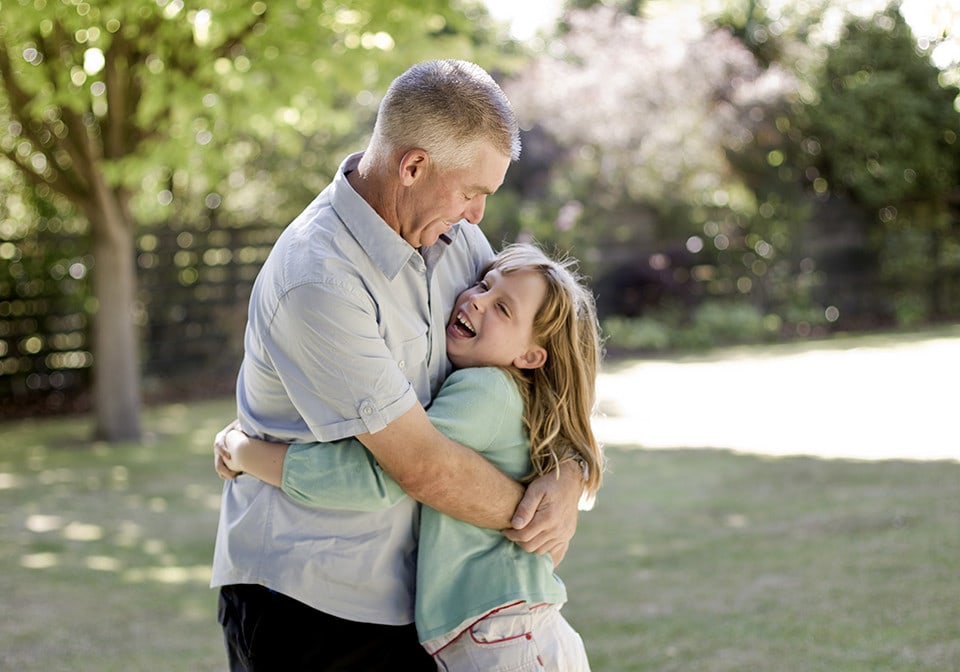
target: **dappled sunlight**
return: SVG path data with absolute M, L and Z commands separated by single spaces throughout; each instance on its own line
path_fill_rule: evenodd
M 171 541 L 148 531 L 140 522 L 125 519 L 106 524 L 95 524 L 74 519 L 70 515 L 36 512 L 24 516 L 20 528 L 30 534 L 18 556 L 19 566 L 32 570 L 78 569 L 102 573 L 113 573 L 132 583 L 150 582 L 172 584 L 192 582 L 209 583 L 209 566 L 185 566 L 176 549 L 171 547 Z M 153 497 L 145 500 L 139 499 L 127 503 L 134 509 L 160 513 L 167 512 L 167 500 L 160 497 Z M 187 485 L 184 490 L 194 499 L 208 505 L 207 497 L 197 485 Z M 109 472 L 114 475 L 127 474 L 115 468 Z
M 140 551 L 145 555 L 150 557 L 151 561 L 159 563 L 163 568 L 174 567 L 178 565 L 178 559 L 176 555 L 169 550 L 166 542 L 160 539 L 146 539 L 141 546 Z
M 118 572 L 121 568 L 121 562 L 116 558 L 110 556 L 97 555 L 93 556 L 88 556 L 85 560 L 85 564 L 87 568 L 95 571 L 114 572 Z
M 731 528 L 738 529 L 747 527 L 749 524 L 749 518 L 742 514 L 731 513 L 733 514 L 727 514 L 724 518 L 724 526 Z
M 125 489 L 128 483 L 129 476 L 129 472 L 128 468 L 122 465 L 117 465 L 111 468 L 111 479 L 115 487 L 119 489 Z
M 154 423 L 155 429 L 164 434 L 173 434 L 180 435 L 183 431 L 183 422 L 188 410 L 186 405 L 182 404 L 170 404 L 165 407 Z
M 70 522 L 63 530 L 63 535 L 65 539 L 73 541 L 97 541 L 103 538 L 104 534 L 103 528 L 98 525 L 75 522 Z
M 221 503 L 221 492 L 218 490 L 211 492 L 211 487 L 206 484 L 191 483 L 186 486 L 184 490 L 184 496 L 189 500 L 199 502 L 205 509 L 213 511 L 219 511 Z
M 166 436 L 182 436 L 186 447 L 190 454 L 197 455 L 212 455 L 214 438 L 219 431 L 235 418 L 235 410 L 232 406 L 221 415 L 218 413 L 203 419 L 201 422 L 194 422 L 188 427 L 184 427 L 185 419 L 190 413 L 189 405 L 177 403 L 164 406 L 150 424 L 150 429 L 145 436 L 144 443 L 148 445 L 156 443 Z
M 131 521 L 122 521 L 112 540 L 114 545 L 119 547 L 130 548 L 134 547 L 140 540 L 142 536 L 142 530 L 141 526 Z
M 0 490 L 19 488 L 24 486 L 26 481 L 25 479 L 15 474 L 7 473 L 0 473 Z
M 181 566 L 172 566 L 137 568 L 125 571 L 122 576 L 123 580 L 132 583 L 139 583 L 152 582 L 168 584 L 181 584 L 193 582 L 207 585 L 211 579 L 211 567 L 207 564 L 187 567 Z
M 83 523 L 76 521 L 66 523 L 63 517 L 56 515 L 33 514 L 28 516 L 24 524 L 28 531 L 39 534 L 57 531 L 61 531 L 61 535 L 64 539 L 72 541 L 97 541 L 105 537 L 103 527 L 99 525 Z
M 35 514 L 28 517 L 25 522 L 25 527 L 30 531 L 36 533 L 43 533 L 61 529 L 64 524 L 64 520 L 61 516 L 53 515 L 49 515 Z
M 147 505 L 150 511 L 157 513 L 164 513 L 167 509 L 167 503 L 166 499 L 159 497 L 153 497 L 148 500 Z
M 83 559 L 84 567 L 92 571 L 118 573 L 124 582 L 133 583 L 151 582 L 165 584 L 179 584 L 194 583 L 208 585 L 211 579 L 211 569 L 210 565 L 180 566 L 174 565 L 131 568 L 124 570 L 121 562 L 118 558 L 102 555 L 91 555 Z M 56 568 L 62 564 L 62 554 L 45 552 L 21 555 L 19 564 L 23 568 L 40 570 Z
M 76 480 L 76 475 L 72 469 L 59 468 L 58 469 L 44 470 L 37 475 L 37 479 L 41 485 L 50 485 L 62 483 L 70 483 Z
M 59 555 L 50 552 L 27 554 L 20 557 L 20 565 L 25 568 L 30 569 L 45 569 L 54 567 L 58 565 L 60 561 Z
M 960 370 L 960 339 L 943 338 L 881 347 L 828 348 L 776 354 L 764 349 L 741 351 L 734 356 L 711 361 L 641 362 L 601 375 L 598 385 L 601 415 L 594 423 L 599 439 L 607 444 L 651 448 L 718 448 L 769 455 L 810 455 L 831 458 L 876 459 L 960 460 L 960 439 L 951 428 L 955 402 L 953 387 Z
M 142 526 L 129 520 L 120 521 L 117 530 L 108 535 L 103 526 L 68 520 L 61 515 L 33 514 L 26 517 L 23 524 L 25 529 L 38 535 L 56 534 L 65 540 L 73 542 L 98 542 L 107 540 L 111 547 L 93 546 L 94 552 L 83 554 L 72 551 L 22 553 L 19 557 L 19 565 L 25 569 L 44 570 L 59 568 L 80 567 L 88 571 L 117 574 L 127 583 L 183 584 L 188 583 L 208 584 L 211 577 L 209 565 L 184 566 L 162 538 L 144 537 Z M 121 557 L 110 554 L 110 547 L 118 551 Z M 145 561 L 150 566 L 142 566 Z M 131 551 L 138 555 L 131 556 Z
M 226 425 L 229 420 L 225 420 L 206 424 L 193 431 L 190 436 L 191 453 L 196 454 L 213 454 L 213 445 L 216 434 Z

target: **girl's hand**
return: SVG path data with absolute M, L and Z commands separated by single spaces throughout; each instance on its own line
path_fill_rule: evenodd
M 242 471 L 234 460 L 234 456 L 227 446 L 227 435 L 231 432 L 235 431 L 239 432 L 239 421 L 235 419 L 216 435 L 214 445 L 215 470 L 221 479 L 235 479 Z

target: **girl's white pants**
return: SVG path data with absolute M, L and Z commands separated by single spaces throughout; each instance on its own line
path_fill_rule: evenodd
M 590 668 L 582 639 L 561 614 L 558 604 L 531 605 L 521 602 L 494 611 L 472 624 L 455 639 L 433 654 L 439 670 L 443 672 L 589 672 Z M 432 648 L 427 641 L 428 651 Z

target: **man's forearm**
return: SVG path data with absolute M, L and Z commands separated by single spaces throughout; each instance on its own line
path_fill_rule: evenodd
M 510 528 L 513 513 L 524 495 L 524 488 L 472 450 L 444 436 L 431 423 L 421 406 L 417 405 L 377 434 L 365 434 L 357 437 L 374 455 L 381 466 L 413 498 L 443 513 L 476 526 L 494 529 Z
M 421 480 L 414 486 L 416 491 L 408 493 L 417 500 L 445 514 L 476 526 L 500 530 L 509 528 L 515 511 L 525 492 L 524 487 L 502 472 L 475 451 L 448 440 L 452 446 L 449 459 L 445 460 L 435 479 Z

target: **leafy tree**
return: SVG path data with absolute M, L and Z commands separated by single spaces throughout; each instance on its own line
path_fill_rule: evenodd
M 637 16 L 641 13 L 645 0 L 566 0 L 564 6 L 567 11 L 581 9 L 591 9 L 599 5 L 614 7 L 626 14 Z
M 67 200 L 89 222 L 95 312 L 93 316 L 94 398 L 97 436 L 111 441 L 140 437 L 140 377 L 135 323 L 136 293 L 134 238 L 138 221 L 167 217 L 178 198 L 199 200 L 180 207 L 216 207 L 222 201 L 215 189 L 233 169 L 255 159 L 264 146 L 295 156 L 305 137 L 327 134 L 341 138 L 352 129 L 351 104 L 375 110 L 375 92 L 414 61 L 430 57 L 475 57 L 467 19 L 443 1 L 343 0 L 334 4 L 312 0 L 231 1 L 215 0 L 202 4 L 173 0 L 0 0 L 0 159 L 15 167 L 40 193 Z M 241 200 L 237 208 L 259 206 Z
M 747 243 L 742 225 L 758 205 L 728 160 L 727 147 L 752 134 L 749 115 L 741 111 L 778 99 L 790 82 L 780 71 L 761 69 L 752 54 L 727 30 L 713 28 L 682 9 L 648 18 L 631 16 L 605 6 L 566 14 L 567 30 L 556 38 L 554 46 L 508 84 L 508 92 L 531 131 L 526 134 L 524 163 L 509 179 L 526 178 L 521 187 L 520 224 L 536 237 L 571 247 L 580 246 L 577 256 L 611 265 L 624 264 L 648 274 L 682 279 L 663 254 L 636 260 L 640 250 L 675 253 L 688 265 L 723 262 L 721 274 L 704 271 L 700 277 L 718 293 L 736 293 L 737 272 L 724 260 L 743 257 L 737 250 Z M 699 291 L 692 282 L 684 290 Z M 769 243 L 759 247 L 768 255 Z
M 508 86 L 518 112 L 568 149 L 568 162 L 554 171 L 561 183 L 564 172 L 569 176 L 567 190 L 611 206 L 624 200 L 654 202 L 673 199 L 691 200 L 713 192 L 726 170 L 720 138 L 726 133 L 725 119 L 716 113 L 718 105 L 729 97 L 731 80 L 756 78 L 759 74 L 752 57 L 725 32 L 711 32 L 700 22 L 652 21 L 623 14 L 605 7 L 572 12 L 568 16 L 569 30 L 558 39 L 559 45 L 539 58 Z M 583 179 L 587 184 L 572 184 Z
M 874 214 L 873 245 L 886 276 L 912 292 L 921 291 L 911 298 L 926 305 L 911 317 L 944 314 L 945 278 L 941 250 L 957 243 L 951 227 L 950 201 L 960 187 L 960 115 L 954 105 L 960 89 L 940 84 L 940 72 L 918 48 L 910 28 L 894 5 L 870 19 L 853 18 L 845 26 L 843 38 L 830 48 L 819 75 L 814 99 L 801 108 L 796 120 L 803 134 L 798 155 L 811 169 L 817 190 L 847 195 Z

